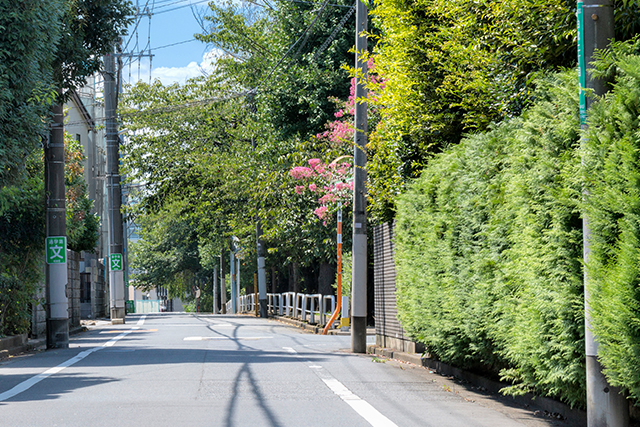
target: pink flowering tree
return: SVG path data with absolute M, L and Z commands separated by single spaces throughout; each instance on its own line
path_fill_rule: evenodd
M 341 202 L 343 206 L 351 203 L 353 186 L 352 182 L 353 172 L 353 167 L 350 162 L 351 156 L 345 153 L 352 153 L 354 136 L 355 92 L 355 77 L 351 81 L 350 95 L 346 101 L 334 100 L 338 110 L 334 113 L 335 120 L 327 123 L 324 131 L 315 135 L 316 145 L 323 145 L 327 148 L 324 154 L 334 155 L 344 154 L 328 164 L 317 158 L 308 159 L 308 166 L 295 166 L 288 172 L 296 181 L 295 191 L 297 194 L 314 193 L 318 204 L 314 212 L 326 225 L 329 216 Z M 369 72 L 367 85 L 369 89 L 368 96 L 371 101 L 369 109 L 369 122 L 373 128 L 379 116 L 377 109 L 371 106 L 376 104 L 376 91 L 384 88 L 384 83 L 375 72 L 374 58 L 370 58 L 368 62 Z
M 334 114 L 335 120 L 327 123 L 325 127 L 325 131 L 316 135 L 317 140 L 330 142 L 332 147 L 342 147 L 347 146 L 351 148 L 354 138 L 355 91 L 356 78 L 351 78 L 350 94 L 346 102 L 334 98 L 333 101 L 337 106 L 337 110 Z M 378 121 L 378 110 L 375 106 L 377 103 L 377 97 L 376 92 L 384 89 L 386 83 L 375 73 L 375 66 L 374 57 L 368 59 L 368 67 L 369 73 L 367 82 L 369 106 L 368 111 L 368 121 L 374 123 Z
M 289 175 L 296 180 L 295 192 L 300 195 L 307 193 L 311 193 L 317 201 L 318 206 L 314 211 L 315 214 L 326 226 L 329 215 L 336 210 L 339 205 L 347 205 L 351 202 L 353 186 L 352 180 L 353 172 L 353 167 L 349 160 L 350 156 L 342 156 L 327 164 L 317 158 L 308 159 L 309 166 L 298 166 L 294 167 L 289 171 Z

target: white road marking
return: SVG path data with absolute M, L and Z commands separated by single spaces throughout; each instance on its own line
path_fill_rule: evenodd
M 218 323 L 218 321 L 213 319 L 209 319 L 205 318 L 204 320 L 213 324 L 209 326 L 227 327 L 230 327 L 235 326 L 230 323 Z
M 308 367 L 313 369 L 317 376 L 337 395 L 370 424 L 374 427 L 399 427 L 373 407 L 373 406 L 356 395 L 319 365 L 309 365 Z M 283 347 L 284 350 L 293 354 L 298 354 L 292 347 Z
M 335 378 L 321 378 L 327 386 L 370 424 L 375 427 L 397 427 L 397 425 L 387 418 L 371 405 L 354 394 Z
M 118 341 L 128 335 L 134 330 L 141 329 L 137 326 L 129 330 L 124 332 L 101 346 L 95 347 L 81 352 L 72 358 L 31 378 L 20 383 L 11 389 L 0 394 L 0 402 L 11 398 L 27 390 L 41 381 L 51 376 L 60 372 L 66 368 L 75 364 L 94 352 L 98 351 L 104 348 L 111 347 Z M 137 322 L 137 325 L 143 325 L 146 315 Z
M 268 339 L 273 338 L 272 336 L 254 337 L 210 337 L 195 336 L 191 337 L 186 337 L 182 339 L 185 341 L 198 341 L 219 340 L 255 340 Z

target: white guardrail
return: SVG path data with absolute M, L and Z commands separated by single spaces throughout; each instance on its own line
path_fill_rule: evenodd
M 268 302 L 268 311 L 270 314 L 295 318 L 310 323 L 324 326 L 329 320 L 336 306 L 336 299 L 334 295 L 311 294 L 304 294 L 292 292 L 287 292 L 283 293 L 271 293 L 267 294 Z M 255 312 L 257 302 L 254 294 L 241 295 L 238 300 L 238 313 L 251 313 Z M 231 300 L 226 303 L 227 313 L 231 313 Z

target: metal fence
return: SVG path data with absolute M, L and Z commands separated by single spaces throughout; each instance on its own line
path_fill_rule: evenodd
M 162 302 L 161 300 L 135 300 L 134 304 L 135 306 L 135 313 L 139 314 L 150 313 L 157 313 L 161 312 L 161 308 Z
M 287 292 L 283 293 L 271 293 L 267 294 L 268 309 L 269 314 L 294 318 L 313 324 L 325 326 L 336 307 L 336 301 L 335 296 L 331 295 L 313 294 L 304 294 L 292 292 Z M 251 313 L 255 312 L 257 302 L 254 294 L 240 296 L 238 300 L 238 313 Z M 231 300 L 226 303 L 227 312 L 231 313 Z

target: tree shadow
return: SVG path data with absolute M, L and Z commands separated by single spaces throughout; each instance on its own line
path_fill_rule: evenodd
M 29 389 L 31 393 L 20 393 L 4 401 L 0 402 L 0 406 L 15 402 L 41 401 L 57 399 L 63 395 L 78 389 L 86 388 L 113 382 L 120 381 L 119 379 L 109 377 L 97 376 L 84 376 L 81 374 L 69 374 L 59 373 L 46 378 L 46 386 L 43 387 L 44 381 Z M 28 379 L 33 377 L 33 375 L 2 375 L 3 384 L 8 383 L 19 384 Z

